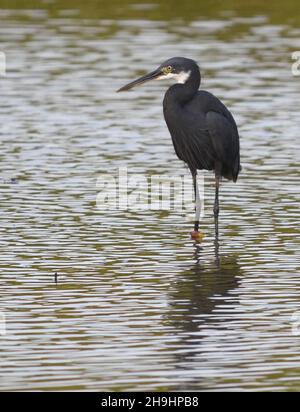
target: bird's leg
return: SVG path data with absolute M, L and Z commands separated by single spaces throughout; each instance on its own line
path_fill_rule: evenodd
M 193 174 L 193 181 L 195 200 L 195 214 L 194 231 L 197 232 L 199 231 L 200 210 L 200 199 L 198 186 L 197 181 L 197 172 L 196 172 L 194 173 Z
M 191 234 L 192 239 L 197 240 L 201 240 L 203 236 L 203 234 L 199 232 L 199 224 L 201 208 L 200 198 L 198 186 L 197 181 L 197 171 L 192 171 L 193 183 L 195 198 L 195 215 L 194 230 Z
M 216 171 L 215 178 L 215 195 L 214 212 L 215 230 L 215 239 L 218 243 L 219 231 L 218 221 L 219 213 L 219 187 L 220 177 L 218 173 Z

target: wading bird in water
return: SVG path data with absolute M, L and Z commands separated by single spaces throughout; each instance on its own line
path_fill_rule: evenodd
M 200 200 L 197 182 L 197 170 L 207 169 L 215 172 L 215 201 L 214 206 L 215 236 L 217 241 L 219 234 L 218 220 L 219 212 L 219 185 L 222 177 L 236 182 L 240 170 L 239 137 L 237 126 L 231 113 L 219 99 L 209 92 L 199 89 L 201 80 L 200 70 L 196 62 L 190 59 L 181 57 L 174 57 L 164 62 L 155 70 L 120 88 L 118 92 L 129 90 L 150 80 L 172 79 L 177 82 L 168 89 L 164 97 L 163 104 L 164 117 L 173 141 L 174 148 L 178 158 L 187 164 L 192 175 L 195 195 L 195 216 L 194 231 L 190 234 L 194 240 L 203 237 L 199 231 L 200 207 Z

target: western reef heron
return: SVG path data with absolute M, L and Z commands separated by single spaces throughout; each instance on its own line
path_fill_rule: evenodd
M 197 180 L 197 170 L 207 169 L 215 172 L 215 201 L 214 205 L 215 237 L 218 241 L 219 231 L 218 223 L 219 211 L 219 185 L 222 177 L 232 181 L 236 182 L 240 169 L 239 136 L 237 127 L 234 118 L 228 109 L 219 99 L 209 92 L 203 90 L 199 90 L 201 79 L 200 69 L 195 61 L 187 58 L 175 57 L 165 61 L 155 70 L 131 82 L 118 90 L 118 92 L 129 90 L 150 80 L 173 79 L 177 82 L 168 89 L 164 96 L 163 105 L 164 117 L 170 133 L 176 154 L 180 160 L 184 161 L 188 166 L 192 175 L 195 198 L 195 217 L 194 230 L 191 234 L 192 238 L 197 240 L 202 237 L 199 231 L 200 207 L 200 201 Z

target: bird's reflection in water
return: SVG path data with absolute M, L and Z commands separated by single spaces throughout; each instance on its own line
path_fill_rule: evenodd
M 206 319 L 206 315 L 210 315 L 213 311 L 216 305 L 224 305 L 227 301 L 232 302 L 232 299 L 227 299 L 230 291 L 238 287 L 239 278 L 242 276 L 241 269 L 238 263 L 238 256 L 234 255 L 225 256 L 219 255 L 218 247 L 215 245 L 215 254 L 211 259 L 205 255 L 200 247 L 195 248 L 193 264 L 182 271 L 177 278 L 176 282 L 172 284 L 169 294 L 169 298 L 170 310 L 168 314 L 168 320 L 173 326 L 177 326 L 179 331 L 196 331 L 198 322 Z
M 212 328 L 227 329 L 230 323 L 230 307 L 235 307 L 238 303 L 238 295 L 235 290 L 238 288 L 240 278 L 242 277 L 242 271 L 238 263 L 238 255 L 223 256 L 219 254 L 218 246 L 215 246 L 215 254 L 209 256 L 199 247 L 195 248 L 193 260 L 193 264 L 183 270 L 171 287 L 169 293 L 169 310 L 164 320 L 172 330 L 178 338 L 176 345 L 179 345 L 181 350 L 175 355 L 178 368 L 186 368 L 186 362 L 191 362 L 193 358 L 201 353 L 201 346 L 202 340 L 209 332 Z

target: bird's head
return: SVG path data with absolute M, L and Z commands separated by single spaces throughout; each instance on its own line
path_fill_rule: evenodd
M 127 84 L 118 90 L 117 92 L 127 91 L 137 86 L 145 83 L 151 80 L 174 79 L 178 83 L 185 84 L 191 75 L 195 71 L 199 73 L 199 68 L 196 62 L 190 59 L 182 57 L 175 57 L 167 60 L 163 63 L 155 70 Z

